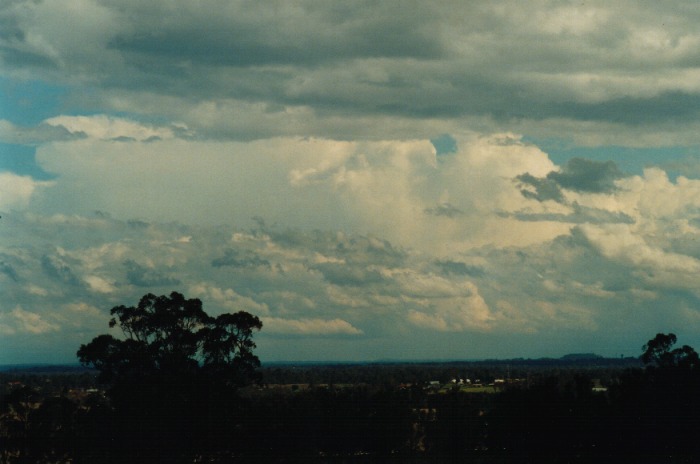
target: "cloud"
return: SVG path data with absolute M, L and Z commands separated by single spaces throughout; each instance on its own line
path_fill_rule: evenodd
M 37 154 L 0 172 L 0 207 L 2 214 L 0 331 L 11 336 L 13 353 L 55 343 L 72 355 L 112 305 L 134 303 L 147 291 L 168 292 L 179 287 L 203 300 L 211 314 L 246 309 L 266 319 L 260 352 L 279 358 L 317 355 L 320 342 L 332 358 L 346 353 L 456 356 L 541 351 L 547 342 L 564 347 L 587 342 L 613 353 L 624 341 L 639 346 L 638 333 L 658 331 L 659 321 L 672 321 L 694 334 L 698 293 L 693 277 L 700 261 L 700 181 L 650 166 L 640 175 L 625 173 L 631 163 L 614 157 L 619 147 L 671 146 L 690 154 L 699 142 L 698 8 L 633 2 L 569 4 L 553 2 L 379 2 L 340 3 L 216 1 L 205 9 L 186 1 L 70 0 L 59 3 L 18 0 L 0 4 L 0 75 L 6 100 L 0 124 L 0 140 Z M 560 140 L 570 148 L 546 153 L 534 140 L 550 146 Z M 581 146 L 602 148 L 588 159 L 580 156 Z M 23 324 L 31 319 L 44 333 L 32 335 Z M 435 343 L 414 344 L 416 337 L 428 334 Z M 693 163 L 685 162 L 680 170 L 690 177 Z
M 237 292 L 230 288 L 221 288 L 201 283 L 189 286 L 189 294 L 193 297 L 203 298 L 209 301 L 213 301 L 220 308 L 219 311 L 233 312 L 246 311 L 259 316 L 263 316 L 269 314 L 270 310 L 266 303 L 259 303 L 252 298 L 238 294 Z
M 522 211 L 514 213 L 498 213 L 505 217 L 513 217 L 520 221 L 542 222 L 546 222 L 550 221 L 571 223 L 575 224 L 584 223 L 624 223 L 631 224 L 635 222 L 634 218 L 623 212 L 613 212 L 608 210 L 583 206 L 579 205 L 576 201 L 571 206 L 571 210 L 564 213 L 558 212 L 531 213 Z
M 21 306 L 16 306 L 10 313 L 0 313 L 0 332 L 7 335 L 22 334 L 38 335 L 50 332 L 60 331 L 60 326 L 44 319 L 39 314 L 24 310 Z
M 560 171 L 552 171 L 543 178 L 538 178 L 528 173 L 518 175 L 515 179 L 519 183 L 522 193 L 525 197 L 542 201 L 551 200 L 563 203 L 566 202 L 562 189 L 579 192 L 594 193 L 610 193 L 617 189 L 615 182 L 624 176 L 613 161 L 600 162 L 579 158 L 571 158 Z
M 85 279 L 90 288 L 94 291 L 102 293 L 111 293 L 115 291 L 114 285 L 100 276 L 90 275 L 92 276 L 86 276 Z
M 19 277 L 17 272 L 15 268 L 10 264 L 3 261 L 0 261 L 0 272 L 15 282 L 19 280 Z
M 424 209 L 425 213 L 430 215 L 450 217 L 450 218 L 462 215 L 464 212 L 455 207 L 448 203 L 444 203 L 439 205 Z
M 550 200 L 558 202 L 564 202 L 564 196 L 558 183 L 552 179 L 548 178 L 537 178 L 528 173 L 523 173 L 525 174 L 518 175 L 515 179 L 518 183 L 521 192 L 523 196 L 540 201 L 545 201 Z
M 331 134 L 336 137 L 360 136 L 368 127 L 377 138 L 376 124 L 389 129 L 441 141 L 438 135 L 469 124 L 486 131 L 521 130 L 525 125 L 540 136 L 573 123 L 592 131 L 591 135 L 572 134 L 593 144 L 603 136 L 634 144 L 640 136 L 697 139 L 693 132 L 698 120 L 699 78 L 694 64 L 699 40 L 694 9 L 664 7 L 649 3 L 567 5 L 480 1 L 464 5 L 453 2 L 437 2 L 427 6 L 419 2 L 396 2 L 311 5 L 303 2 L 250 5 L 243 2 L 216 3 L 204 10 L 184 1 L 140 4 L 125 0 L 105 3 L 94 0 L 72 0 L 65 5 L 25 0 L 8 3 L 0 8 L 2 31 L 0 50 L 5 75 L 18 79 L 37 76 L 63 86 L 70 107 L 89 108 L 85 113 L 125 111 L 157 120 L 165 115 L 176 122 L 186 118 L 188 128 L 241 140 L 274 135 L 299 136 Z M 451 144 L 439 144 L 440 154 L 454 150 Z
M 222 257 L 212 260 L 212 266 L 216 267 L 229 266 L 236 268 L 251 268 L 264 267 L 271 268 L 271 265 L 269 261 L 258 256 L 250 252 L 243 252 L 233 249 L 227 249 Z
M 279 333 L 284 334 L 309 335 L 336 335 L 340 334 L 347 335 L 361 335 L 363 332 L 345 321 L 340 319 L 325 320 L 321 319 L 298 319 L 298 320 L 267 317 L 263 319 L 263 325 L 266 331 L 275 334 Z
M 277 6 L 274 10 L 265 4 L 246 8 L 238 1 L 221 8 L 205 11 L 195 8 L 185 2 L 180 2 L 179 8 L 187 12 L 179 21 L 162 21 L 166 12 L 161 4 L 139 9 L 142 15 L 136 26 L 141 33 L 116 36 L 108 46 L 128 54 L 165 58 L 169 55 L 185 56 L 194 61 L 219 65 L 242 66 L 273 64 L 309 64 L 360 57 L 416 57 L 433 56 L 440 53 L 439 41 L 419 20 L 422 13 L 424 21 L 432 17 L 431 10 L 414 3 L 408 8 L 391 3 L 370 9 L 350 6 L 311 7 L 302 3 L 288 6 Z M 195 32 L 203 27 L 208 27 L 210 32 L 204 36 Z M 146 24 L 155 25 L 155 32 L 147 33 Z M 274 34 L 264 33 L 274 29 Z
M 81 281 L 75 274 L 70 265 L 65 259 L 58 255 L 44 255 L 41 259 L 41 266 L 46 275 L 62 283 L 74 286 L 81 286 Z
M 641 267 L 653 270 L 671 270 L 686 273 L 694 273 L 700 270 L 700 260 L 684 255 L 665 250 L 648 244 L 642 236 L 634 233 L 630 226 L 621 224 L 617 225 L 595 226 L 584 224 L 577 229 L 604 257 L 623 260 L 632 264 L 636 267 Z
M 13 217 L 23 227 L 13 228 L 3 243 L 4 262 L 11 263 L 21 280 L 7 279 L 3 331 L 18 331 L 11 312 L 17 305 L 54 325 L 71 330 L 104 330 L 104 316 L 97 315 L 76 327 L 76 300 L 103 312 L 117 304 L 134 304 L 149 288 L 133 286 L 123 273 L 130 268 L 146 275 L 179 280 L 188 296 L 201 298 L 210 314 L 243 310 L 262 316 L 265 325 L 259 347 L 267 356 L 288 357 L 297 352 L 277 335 L 311 335 L 322 338 L 364 335 L 356 349 L 367 350 L 374 340 L 398 351 L 407 335 L 428 332 L 438 341 L 453 334 L 468 334 L 470 339 L 486 332 L 502 342 L 554 330 L 599 336 L 598 327 L 617 326 L 616 319 L 641 311 L 629 331 L 649 330 L 653 325 L 653 306 L 665 306 L 670 318 L 677 314 L 670 291 L 693 288 L 688 279 L 677 279 L 696 267 L 696 261 L 679 248 L 680 240 L 658 247 L 640 224 L 584 224 L 552 240 L 518 247 L 469 247 L 449 256 L 397 246 L 387 239 L 347 232 L 282 228 L 259 223 L 254 229 L 153 222 L 136 227 L 102 213 L 92 218 L 74 216 L 46 217 L 25 213 Z M 276 264 L 242 272 L 231 266 L 211 267 L 211 262 L 233 246 L 243 256 L 255 256 Z M 61 248 L 17 247 L 18 243 L 34 243 L 48 231 Z M 669 189 L 668 185 L 650 176 L 648 188 Z M 630 197 L 620 203 L 638 209 Z M 670 185 L 672 189 L 688 188 L 682 183 Z M 631 195 L 631 190 L 619 191 L 612 195 Z M 76 284 L 67 290 L 65 282 Z M 366 279 L 367 272 L 378 278 Z
M 33 196 L 42 189 L 52 186 L 54 182 L 38 181 L 29 176 L 22 176 L 9 172 L 0 172 L 0 210 L 7 211 L 13 209 L 23 209 L 28 206 Z
M 624 208 L 630 208 L 633 204 L 639 211 L 638 215 L 650 218 L 654 217 L 668 219 L 690 218 L 695 217 L 700 209 L 700 181 L 680 176 L 673 183 L 669 178 L 667 173 L 658 168 L 652 167 L 645 169 L 642 176 L 635 176 L 624 179 L 620 182 L 622 191 L 619 196 Z
M 444 260 L 439 260 L 435 263 L 442 271 L 448 274 L 482 277 L 484 274 L 484 270 L 481 266 L 473 264 L 469 264 L 460 261 Z
M 411 309 L 408 313 L 408 321 L 419 327 L 445 332 L 461 332 L 473 330 L 482 331 L 490 330 L 494 321 L 494 317 L 487 304 L 474 287 L 473 293 L 453 300 L 444 301 L 438 300 L 425 308 Z
M 146 125 L 123 118 L 112 117 L 105 115 L 81 116 L 67 116 L 63 115 L 47 119 L 42 125 L 68 132 L 70 134 L 75 134 L 80 138 L 93 138 L 101 140 L 109 140 L 126 142 L 133 141 L 149 142 L 163 139 L 167 139 L 186 134 L 186 128 L 178 127 L 162 127 Z
M 128 260 L 124 262 L 124 266 L 126 269 L 126 278 L 129 283 L 136 286 L 148 288 L 159 287 L 177 287 L 181 282 L 176 278 L 170 276 L 163 272 L 143 266 L 132 260 Z
M 151 218 L 158 221 L 178 220 L 187 223 L 252 223 L 251 218 L 261 216 L 270 221 L 304 229 L 344 229 L 368 232 L 400 245 L 426 247 L 460 236 L 466 241 L 486 241 L 539 240 L 550 238 L 535 230 L 519 231 L 499 225 L 497 215 L 482 221 L 485 213 L 495 207 L 511 210 L 523 205 L 522 197 L 508 179 L 525 171 L 543 175 L 555 167 L 537 147 L 524 145 L 515 134 L 461 140 L 459 152 L 437 158 L 433 146 L 426 140 L 366 142 L 361 143 L 311 139 L 275 139 L 250 142 L 208 142 L 195 140 L 165 139 L 142 143 L 132 142 L 126 151 L 120 142 L 90 139 L 44 145 L 37 150 L 37 161 L 44 170 L 63 179 L 35 201 L 38 210 L 84 215 L 94 211 L 106 211 L 121 218 Z M 229 253 L 215 258 L 217 264 L 244 259 Z M 466 238 L 461 231 L 466 223 L 474 227 Z
M 54 141 L 64 141 L 85 138 L 86 134 L 81 131 L 72 131 L 62 125 L 45 122 L 33 127 L 20 127 L 7 120 L 0 119 L 0 140 L 7 143 L 33 145 Z
M 547 178 L 552 180 L 565 189 L 595 193 L 609 193 L 616 189 L 615 181 L 623 177 L 622 173 L 613 161 L 598 162 L 581 158 L 571 158 L 560 172 L 554 171 L 548 174 Z
M 51 185 L 34 192 L 25 210 L 4 214 L 0 258 L 4 300 L 0 305 L 2 329 L 17 347 L 40 342 L 34 336 L 19 337 L 21 325 L 13 312 L 18 307 L 57 329 L 47 332 L 71 353 L 93 333 L 105 330 L 105 313 L 116 304 L 134 304 L 146 292 L 165 293 L 176 290 L 201 299 L 210 315 L 246 309 L 266 321 L 258 345 L 267 359 L 308 357 L 319 351 L 305 351 L 306 335 L 328 347 L 328 358 L 341 357 L 344 349 L 402 357 L 415 352 L 409 341 L 428 334 L 433 341 L 421 356 L 494 356 L 526 347 L 536 354 L 549 341 L 562 348 L 574 338 L 612 349 L 620 336 L 638 346 L 637 334 L 657 330 L 658 320 L 692 321 L 688 308 L 699 298 L 693 278 L 700 265 L 700 181 L 680 176 L 673 179 L 656 167 L 639 175 L 618 177 L 614 165 L 584 161 L 558 167 L 545 152 L 513 133 L 457 136 L 457 151 L 439 155 L 428 139 L 367 141 L 285 138 L 239 142 L 174 137 L 148 141 L 148 131 L 161 128 L 146 124 L 142 135 L 122 143 L 95 130 L 85 139 L 46 143 L 37 148 L 37 161 L 55 175 Z M 530 191 L 545 195 L 535 180 L 551 181 L 562 192 L 563 201 L 549 201 L 523 195 L 514 179 L 525 173 Z M 131 119 L 124 133 L 142 133 Z M 82 127 L 91 126 L 89 118 L 74 121 Z
M 375 283 L 380 283 L 383 278 L 381 272 L 376 269 L 365 269 L 362 267 L 352 267 L 342 263 L 327 262 L 315 265 L 313 268 L 321 272 L 326 280 L 332 284 L 344 286 L 366 286 Z

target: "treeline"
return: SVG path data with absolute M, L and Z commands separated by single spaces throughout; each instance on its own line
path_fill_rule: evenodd
M 2 463 L 245 462 L 417 462 L 544 463 L 692 463 L 700 453 L 697 435 L 700 418 L 700 375 L 695 368 L 652 367 L 623 370 L 605 392 L 593 391 L 592 371 L 564 370 L 555 376 L 543 376 L 528 384 L 511 384 L 494 394 L 470 392 L 456 387 L 437 393 L 420 385 L 389 388 L 383 385 L 337 386 L 324 385 L 305 389 L 248 387 L 234 393 L 210 392 L 194 400 L 184 389 L 155 384 L 150 391 L 134 391 L 126 407 L 100 391 L 47 395 L 36 387 L 16 386 L 4 393 L 0 425 Z
M 75 387 L 68 388 L 71 376 L 22 374 L 28 385 L 12 381 L 3 385 L 0 431 L 3 463 L 236 462 L 386 462 L 579 463 L 607 462 L 670 463 L 694 462 L 700 451 L 696 434 L 700 423 L 700 374 L 695 367 L 650 364 L 646 367 L 611 371 L 607 391 L 593 391 L 594 381 L 602 372 L 575 368 L 530 373 L 530 383 L 509 383 L 494 394 L 472 392 L 455 384 L 439 393 L 420 382 L 411 385 L 391 384 L 378 373 L 378 384 L 333 384 L 323 381 L 307 388 L 281 388 L 254 386 L 217 392 L 204 385 L 151 382 L 148 391 L 139 385 L 119 399 L 101 389 L 94 391 L 84 374 L 74 374 Z M 421 366 L 387 367 L 390 379 L 398 368 L 419 372 Z M 433 365 L 422 378 L 430 378 L 439 367 Z
M 77 372 L 75 388 L 66 386 L 64 377 L 38 377 L 8 381 L 0 391 L 0 463 L 146 464 L 213 463 L 467 462 L 484 463 L 695 463 L 700 450 L 697 432 L 700 428 L 700 358 L 691 346 L 674 347 L 677 338 L 672 334 L 659 334 L 642 348 L 641 367 L 604 367 L 588 364 L 566 369 L 563 365 L 536 366 L 452 364 L 440 365 L 342 366 L 261 369 L 252 336 L 262 325 L 258 318 L 243 312 L 212 317 L 204 312 L 199 301 L 174 292 L 169 296 L 145 295 L 135 307 L 115 306 L 110 324 L 123 330 L 123 338 L 101 335 L 77 349 L 81 363 L 96 370 L 96 378 Z M 464 378 L 479 376 L 494 387 L 475 386 Z
M 585 358 L 528 359 L 428 362 L 386 362 L 364 363 L 281 363 L 262 366 L 259 371 L 265 384 L 363 384 L 392 386 L 402 384 L 421 384 L 431 381 L 447 383 L 455 379 L 467 379 L 489 383 L 496 379 L 538 379 L 557 376 L 568 371 L 576 371 L 586 373 L 607 383 L 626 368 L 638 368 L 644 366 L 639 358 L 607 358 L 590 356 Z

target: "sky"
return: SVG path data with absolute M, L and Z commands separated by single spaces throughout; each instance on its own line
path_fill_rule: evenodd
M 108 329 L 109 310 L 116 305 L 135 305 L 142 295 L 176 292 L 202 300 L 209 315 L 246 310 L 263 320 L 256 351 L 262 361 L 355 361 L 553 357 L 580 352 L 633 356 L 658 332 L 678 334 L 679 343 L 700 347 L 700 24 L 700 5 L 694 1 L 451 1 L 177 0 L 5 0 L 0 7 L 0 363 L 75 362 L 77 348 Z

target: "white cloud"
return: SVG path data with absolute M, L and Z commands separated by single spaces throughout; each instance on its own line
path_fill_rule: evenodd
M 271 317 L 265 317 L 263 320 L 263 326 L 265 331 L 271 333 L 310 335 L 336 335 L 340 334 L 349 335 L 361 335 L 363 332 L 342 319 L 333 319 L 329 320 L 321 319 L 287 319 Z
M 173 129 L 169 128 L 143 125 L 127 119 L 113 117 L 105 115 L 83 116 L 67 116 L 63 115 L 47 119 L 44 123 L 54 127 L 62 127 L 74 134 L 83 134 L 88 137 L 103 140 L 146 141 L 164 139 L 170 139 L 174 137 Z
M 57 324 L 48 321 L 39 314 L 24 310 L 21 306 L 17 306 L 8 313 L 0 313 L 0 332 L 10 335 L 15 334 L 25 334 L 36 335 L 58 331 L 62 328 Z
M 553 223 L 546 227 L 512 221 L 492 214 L 493 209 L 512 210 L 528 204 L 510 179 L 525 172 L 543 176 L 555 167 L 544 152 L 520 142 L 517 136 L 506 134 L 487 138 L 467 138 L 458 142 L 461 149 L 456 153 L 437 160 L 433 146 L 427 140 L 353 143 L 329 140 L 273 139 L 246 143 L 189 141 L 173 139 L 129 144 L 127 151 L 120 142 L 88 140 L 46 145 L 39 148 L 37 157 L 43 169 L 57 174 L 63 180 L 47 192 L 38 204 L 44 210 L 64 210 L 68 204 L 79 215 L 99 209 L 123 218 L 138 217 L 210 224 L 225 223 L 248 223 L 256 216 L 292 227 L 330 229 L 340 228 L 364 233 L 371 232 L 402 244 L 421 248 L 458 246 L 465 247 L 491 243 L 508 244 L 542 242 L 566 231 L 565 226 Z M 465 214 L 450 218 L 425 213 L 445 200 Z M 88 119 L 82 117 L 81 124 L 87 126 Z
M 492 329 L 497 321 L 487 304 L 474 285 L 469 285 L 470 294 L 452 298 L 422 299 L 414 300 L 408 298 L 407 303 L 411 303 L 419 309 L 411 309 L 408 313 L 408 321 L 416 326 L 441 331 L 488 331 Z
M 34 127 L 20 127 L 7 120 L 0 119 L 0 140 L 7 143 L 31 145 L 49 142 L 52 141 L 67 140 L 83 138 L 84 134 L 80 132 L 76 133 L 72 133 L 63 126 L 55 126 L 44 123 Z
M 699 181 L 679 177 L 673 181 L 661 170 L 649 169 L 641 176 L 620 178 L 610 193 L 567 192 L 569 203 L 630 217 L 625 223 L 607 223 L 591 213 L 576 223 L 565 222 L 573 207 L 524 197 L 513 178 L 525 172 L 541 178 L 557 168 L 545 152 L 509 133 L 482 137 L 457 137 L 457 151 L 439 154 L 427 140 L 356 142 L 315 139 L 284 138 L 243 142 L 170 139 L 124 142 L 88 138 L 41 145 L 36 156 L 42 167 L 57 174 L 52 186 L 34 191 L 26 213 L 12 214 L 13 227 L 5 229 L 0 250 L 0 271 L 7 288 L 1 331 L 18 335 L 25 326 L 13 312 L 14 307 L 36 316 L 36 330 L 70 331 L 103 330 L 104 317 L 69 306 L 77 301 L 102 311 L 119 304 L 135 304 L 145 292 L 166 293 L 176 290 L 201 299 L 210 314 L 244 310 L 264 318 L 262 344 L 271 343 L 283 359 L 293 335 L 323 335 L 319 339 L 353 340 L 367 350 L 374 344 L 405 348 L 404 338 L 430 331 L 436 345 L 464 334 L 469 341 L 488 336 L 506 343 L 512 335 L 535 342 L 553 331 L 564 341 L 567 336 L 615 338 L 614 332 L 654 331 L 659 317 L 686 319 L 697 288 L 693 279 L 700 266 L 698 215 L 700 204 Z M 622 321 L 635 316 L 635 326 L 624 326 Z M 71 322 L 90 313 L 83 324 Z
M 656 220 L 678 218 L 694 214 L 700 207 L 700 180 L 689 179 L 680 175 L 675 182 L 671 182 L 666 172 L 658 168 L 646 168 L 642 176 L 636 176 L 618 181 L 623 191 L 619 194 L 620 198 L 628 209 L 632 210 L 636 209 L 641 220 L 652 219 Z
M 78 333 L 83 332 L 95 332 L 104 333 L 108 326 L 109 314 L 86 302 L 81 301 L 64 304 L 58 307 L 56 312 L 51 316 L 61 325 L 62 329 L 66 332 L 77 329 Z
M 95 307 L 83 302 L 75 303 L 69 304 L 65 306 L 68 311 L 78 314 L 86 316 L 95 317 L 103 316 L 103 314 Z
M 47 290 L 43 288 L 36 285 L 31 284 L 27 286 L 26 291 L 31 295 L 35 295 L 45 297 L 49 294 Z
M 52 182 L 38 181 L 28 176 L 22 176 L 9 172 L 0 172 L 0 209 L 5 211 L 13 209 L 23 209 L 28 206 L 33 196 L 41 189 L 49 187 L 54 184 Z
M 88 284 L 90 288 L 94 291 L 102 293 L 111 293 L 115 291 L 114 285 L 103 278 L 99 276 L 94 275 L 90 275 L 83 278 Z
M 700 271 L 700 261 L 692 257 L 672 252 L 665 251 L 647 244 L 642 236 L 634 234 L 630 226 L 622 224 L 608 224 L 603 226 L 581 225 L 580 229 L 586 238 L 606 257 L 623 260 L 635 266 L 640 266 L 648 269 L 671 270 L 678 272 L 693 273 Z
M 201 283 L 189 287 L 189 295 L 192 297 L 197 297 L 203 300 L 206 307 L 208 303 L 213 303 L 214 307 L 223 312 L 232 312 L 245 311 L 260 316 L 269 314 L 269 309 L 267 304 L 257 302 L 252 298 L 240 295 L 232 289 L 224 289 Z M 217 311 L 213 312 L 209 311 L 213 316 Z

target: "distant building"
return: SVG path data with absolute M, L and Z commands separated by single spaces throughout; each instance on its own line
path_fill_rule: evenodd
M 592 391 L 595 392 L 607 392 L 608 388 L 602 385 L 600 381 L 600 379 L 592 379 Z

